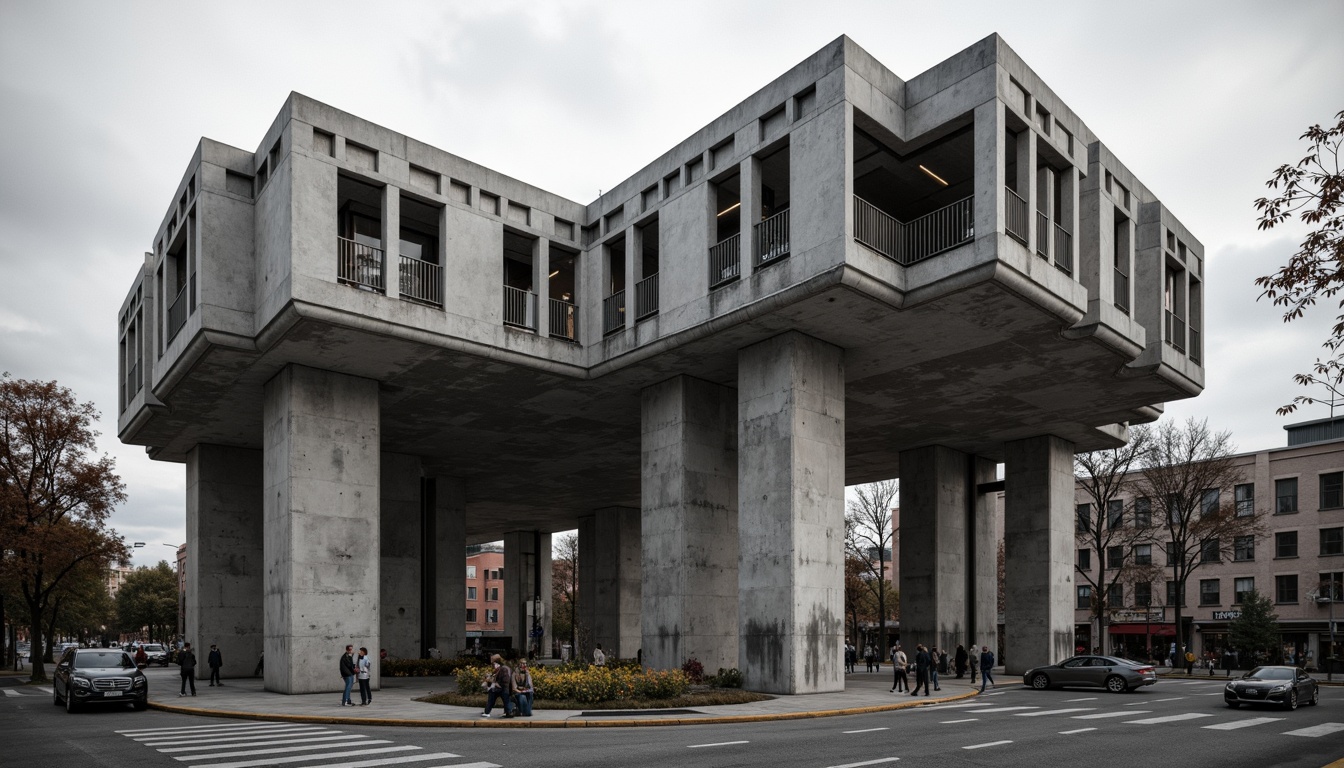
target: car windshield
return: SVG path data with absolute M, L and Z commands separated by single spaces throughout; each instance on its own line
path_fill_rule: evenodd
M 1264 667 L 1258 667 L 1246 675 L 1249 678 L 1255 678 L 1269 680 L 1293 680 L 1295 677 L 1294 671 L 1286 668 Z
M 76 653 L 74 667 L 82 669 L 99 668 L 133 668 L 134 664 L 127 654 L 121 651 L 105 650 L 80 653 Z

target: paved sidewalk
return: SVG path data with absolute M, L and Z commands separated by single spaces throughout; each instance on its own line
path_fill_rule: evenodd
M 971 685 L 968 677 L 958 680 L 952 674 L 941 679 L 941 689 L 926 697 L 891 692 L 892 676 L 889 667 L 882 673 L 854 673 L 846 676 L 846 691 L 837 693 L 785 696 L 748 704 L 699 706 L 674 712 L 654 710 L 630 712 L 535 709 L 532 718 L 503 719 L 498 704 L 490 719 L 483 718 L 478 708 L 431 704 L 414 700 L 438 692 L 456 691 L 454 678 L 384 678 L 382 690 L 374 692 L 371 706 L 340 707 L 340 692 L 293 695 L 266 692 L 259 678 L 226 679 L 223 687 L 210 687 L 206 681 L 197 680 L 197 697 L 178 697 L 180 678 L 174 668 L 146 670 L 150 677 L 150 707 L 161 710 L 209 716 L 316 722 L 455 727 L 616 727 L 699 724 L 824 717 L 908 708 L 974 696 L 980 687 Z M 1019 679 L 1005 676 L 998 686 L 1021 684 Z

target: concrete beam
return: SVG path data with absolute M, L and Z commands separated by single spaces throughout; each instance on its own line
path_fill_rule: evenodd
M 601 643 L 606 653 L 619 658 L 635 658 L 642 647 L 641 623 L 642 559 L 640 531 L 641 515 L 638 509 L 612 507 L 594 511 L 593 515 L 581 519 L 579 530 L 579 609 L 581 625 L 588 629 L 592 643 Z

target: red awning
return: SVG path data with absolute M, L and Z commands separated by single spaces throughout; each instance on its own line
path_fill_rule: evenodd
M 1110 634 L 1141 635 L 1148 633 L 1154 636 L 1176 636 L 1174 624 L 1154 623 L 1150 624 L 1138 623 L 1123 623 L 1111 624 L 1108 629 Z

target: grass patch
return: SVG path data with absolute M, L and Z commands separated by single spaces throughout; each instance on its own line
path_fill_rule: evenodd
M 737 689 L 696 689 L 681 695 L 663 699 L 620 699 L 588 704 L 572 700 L 535 699 L 534 709 L 563 710 L 621 710 L 686 708 L 690 707 L 748 703 L 773 699 L 773 696 Z M 487 697 L 483 694 L 440 693 L 416 699 L 421 702 L 484 709 Z

